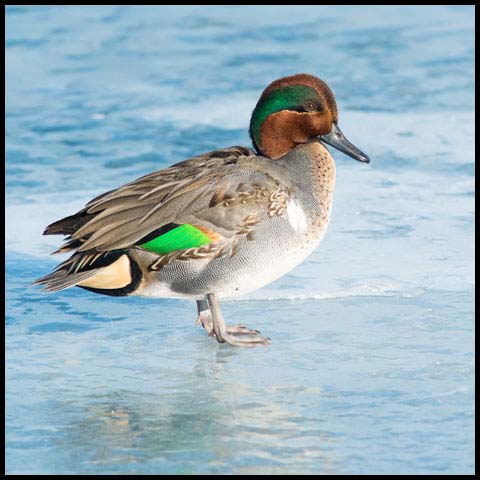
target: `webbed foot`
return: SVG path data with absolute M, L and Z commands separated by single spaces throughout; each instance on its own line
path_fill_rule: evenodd
M 219 305 L 217 298 L 213 294 L 209 294 L 206 301 L 197 301 L 198 315 L 196 323 L 202 325 L 210 336 L 214 336 L 219 343 L 227 343 L 234 346 L 252 346 L 267 345 L 271 342 L 269 338 L 260 336 L 260 331 L 255 329 L 250 329 L 243 325 L 237 325 L 229 326 L 225 324 Z

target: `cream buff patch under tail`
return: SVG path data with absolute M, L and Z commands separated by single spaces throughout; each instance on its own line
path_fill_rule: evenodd
M 77 284 L 77 285 L 87 287 L 98 289 L 118 289 L 123 288 L 132 283 L 132 279 L 130 267 L 130 262 L 127 255 L 123 254 L 116 261 L 109 265 L 100 269 L 97 274 Z

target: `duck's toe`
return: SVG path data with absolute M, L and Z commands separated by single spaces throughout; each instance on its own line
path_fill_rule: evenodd
M 256 335 L 260 334 L 260 331 L 256 329 L 250 329 L 244 325 L 238 324 L 240 325 L 230 325 L 232 326 L 227 325 L 227 333 L 233 335 Z
M 268 346 L 270 343 L 270 338 L 261 336 L 257 333 L 243 333 L 229 334 L 227 328 L 227 334 L 223 334 L 222 339 L 216 338 L 221 343 L 226 343 L 233 346 L 249 347 L 262 346 Z M 249 330 L 252 332 L 259 332 L 256 330 Z
M 199 311 L 198 316 L 196 321 L 196 325 L 200 325 L 205 329 L 209 336 L 214 336 L 213 325 L 213 321 L 212 316 L 209 310 L 202 310 L 204 311 Z

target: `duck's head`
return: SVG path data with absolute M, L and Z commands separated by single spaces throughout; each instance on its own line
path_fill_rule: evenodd
M 325 82 L 314 76 L 306 74 L 298 74 L 279 79 L 271 83 L 263 92 L 252 114 L 250 125 L 250 135 L 257 152 L 272 159 L 279 158 L 297 145 L 320 140 L 336 148 L 346 154 L 359 161 L 368 163 L 370 158 L 348 141 L 341 131 L 338 126 L 338 113 L 334 94 Z

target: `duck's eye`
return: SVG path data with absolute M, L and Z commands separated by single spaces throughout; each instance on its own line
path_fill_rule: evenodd
M 308 111 L 312 111 L 316 109 L 314 103 L 312 102 L 307 102 L 305 105 L 305 109 Z

